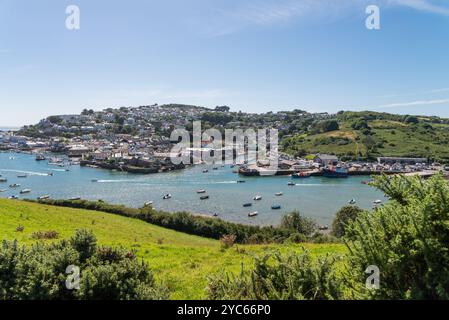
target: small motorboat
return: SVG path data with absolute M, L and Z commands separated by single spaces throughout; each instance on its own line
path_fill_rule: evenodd
M 207 195 L 203 196 L 202 197 L 201 195 L 200 200 L 204 200 L 209 199 L 209 196 Z
M 356 200 L 354 198 L 349 201 L 347 202 L 352 205 L 355 204 L 356 204 Z
M 262 200 L 262 196 L 258 195 L 256 195 L 253 199 L 253 200 L 258 201 Z
M 17 188 L 21 186 L 20 184 L 15 184 L 17 183 L 9 185 L 10 188 Z
M 213 216 L 214 217 L 218 217 L 218 213 L 214 213 Z
M 293 181 L 289 181 L 291 182 L 288 182 L 288 186 L 296 186 L 296 185 Z
M 247 181 L 243 180 L 238 180 L 237 183 L 244 183 Z
M 206 169 L 202 171 L 204 173 L 208 173 L 210 171 Z
M 48 173 L 47 176 L 53 176 L 53 173 Z
M 382 203 L 382 200 L 378 200 L 380 199 L 373 201 L 373 203 L 377 205 Z
M 92 179 L 91 182 L 93 183 L 97 183 L 98 181 L 98 179 Z
M 202 189 L 201 190 L 197 190 L 197 194 L 202 194 L 206 193 L 206 190 Z
M 0 178 L 0 183 L 4 183 L 8 181 L 7 180 L 6 178 Z
M 50 198 L 50 195 L 45 195 L 40 197 L 36 198 L 39 200 L 45 200 Z
M 272 205 L 271 208 L 273 210 L 277 210 L 281 209 L 281 205 Z
M 13 196 L 8 197 L 8 199 L 17 200 L 18 198 L 18 197 L 13 195 Z
M 172 198 L 172 195 L 171 194 L 167 194 L 163 196 L 163 200 L 170 199 Z
M 17 178 L 27 178 L 27 175 L 25 174 L 21 174 L 23 175 L 18 175 Z
M 6 192 L 8 190 L 2 189 L 1 188 L 0 193 Z
M 274 195 L 276 196 L 283 196 L 283 193 L 281 192 L 279 192 Z
M 256 211 L 252 212 L 251 211 L 248 215 L 248 217 L 254 217 L 258 215 L 258 212 Z
M 149 201 L 145 203 L 144 206 L 152 206 L 153 205 L 153 201 Z
M 295 179 L 304 178 L 309 178 L 311 176 L 310 173 L 301 172 L 297 173 L 294 173 L 290 176 Z
M 42 161 L 46 160 L 45 156 L 42 154 L 37 154 L 35 158 L 36 161 Z
M 68 201 L 77 201 L 81 200 L 81 197 L 73 197 L 68 199 L 70 200 Z
M 20 191 L 20 194 L 24 194 L 31 193 L 32 190 L 30 189 L 24 189 Z
M 252 205 L 252 203 L 247 203 L 243 204 L 243 207 L 251 207 Z
M 218 167 L 214 167 L 213 170 L 218 170 Z

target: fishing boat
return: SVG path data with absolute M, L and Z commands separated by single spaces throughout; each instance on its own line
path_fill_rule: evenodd
M 347 178 L 348 176 L 348 171 L 347 169 L 340 166 L 329 166 L 331 167 L 323 168 L 323 176 L 329 178 Z
M 295 179 L 304 178 L 309 178 L 311 175 L 308 173 L 302 172 L 298 172 L 300 173 L 294 173 L 290 176 Z
M 163 196 L 163 200 L 170 199 L 172 198 L 172 195 L 171 194 L 167 194 Z
M 20 184 L 15 184 L 17 183 L 9 185 L 10 188 L 17 188 L 21 186 Z
M 251 207 L 252 205 L 252 203 L 247 203 L 243 204 L 243 207 Z
M 197 190 L 197 194 L 202 194 L 206 193 L 206 190 L 202 189 L 201 190 Z
M 20 191 L 20 194 L 24 194 L 31 193 L 32 190 L 30 189 L 24 189 Z
M 45 195 L 40 197 L 36 198 L 39 200 L 45 200 L 50 198 L 50 195 Z
M 42 154 L 37 154 L 35 158 L 36 161 L 42 161 L 46 160 L 45 156 Z
M 256 211 L 252 212 L 251 211 L 248 215 L 248 217 L 254 217 L 258 215 L 258 212 Z
M 207 195 L 203 196 L 202 197 L 201 195 L 200 200 L 204 200 L 209 199 L 209 196 Z
M 258 195 L 256 195 L 253 199 L 253 200 L 258 201 L 262 200 L 262 196 Z
M 7 180 L 6 178 L 0 178 L 0 183 L 4 183 L 8 181 Z
M 279 192 L 274 195 L 276 196 L 281 196 L 284 194 L 281 192 Z
M 294 182 L 290 181 L 289 183 L 288 181 L 288 186 L 296 186 L 296 184 Z
M 279 205 L 275 204 L 277 205 L 272 205 L 271 208 L 273 210 L 277 210 L 281 209 L 281 205 Z
M 356 200 L 354 198 L 349 201 L 347 202 L 352 205 L 352 204 L 356 204 Z

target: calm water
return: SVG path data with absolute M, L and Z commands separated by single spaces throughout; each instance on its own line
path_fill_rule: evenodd
M 222 219 L 241 223 L 267 225 L 278 224 L 282 215 L 293 210 L 297 210 L 323 224 L 330 224 L 336 211 L 347 203 L 351 198 L 355 198 L 359 206 L 368 209 L 372 207 L 372 202 L 377 199 L 384 199 L 383 194 L 376 190 L 360 183 L 368 177 L 351 177 L 347 179 L 331 179 L 316 177 L 295 180 L 296 186 L 288 186 L 289 177 L 241 177 L 228 166 L 215 171 L 210 168 L 209 173 L 201 173 L 205 166 L 198 166 L 182 171 L 148 175 L 138 175 L 74 166 L 62 168 L 48 165 L 46 161 L 36 162 L 33 155 L 0 153 L 0 174 L 8 179 L 8 183 L 0 183 L 0 188 L 5 190 L 0 197 L 16 195 L 22 198 L 35 198 L 47 194 L 56 199 L 76 197 L 92 200 L 101 199 L 105 201 L 135 207 L 141 206 L 148 201 L 154 201 L 154 207 L 168 211 L 186 211 L 205 214 L 217 212 Z M 206 189 L 210 199 L 201 201 L 196 191 L 200 189 Z M 32 193 L 20 196 L 19 191 L 25 188 L 32 189 Z M 272 204 L 280 204 L 283 209 L 276 211 L 270 210 Z M 174 198 L 162 201 L 162 195 L 170 192 Z M 251 211 L 258 211 L 259 215 L 252 219 L 246 215 Z M 17 189 L 7 188 L 12 183 L 20 183 L 21 187 Z M 260 201 L 251 201 L 255 195 L 260 195 L 264 198 Z M 248 209 L 241 206 L 249 201 L 254 205 Z M 28 178 L 17 178 L 17 174 L 28 174 Z M 275 197 L 276 192 L 283 192 L 283 196 Z M 246 183 L 238 184 L 236 180 L 246 180 Z M 96 184 L 91 179 L 99 179 Z M 47 174 L 53 172 L 53 177 Z M 11 160 L 12 155 L 15 159 Z

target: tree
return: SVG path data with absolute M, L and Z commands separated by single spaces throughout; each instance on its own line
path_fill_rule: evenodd
M 299 233 L 307 236 L 311 236 L 316 230 L 317 226 L 315 221 L 309 218 L 303 217 L 298 211 L 294 211 L 290 213 L 283 216 L 281 223 L 281 227 L 288 229 L 293 229 Z
M 345 206 L 338 211 L 333 221 L 332 225 L 332 229 L 331 231 L 332 235 L 339 238 L 344 236 L 346 232 L 346 227 L 355 220 L 358 216 L 363 210 L 356 206 Z
M 407 116 L 404 120 L 405 123 L 410 124 L 415 124 L 419 123 L 419 119 L 415 116 Z

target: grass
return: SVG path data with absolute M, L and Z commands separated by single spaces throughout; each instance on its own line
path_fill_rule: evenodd
M 299 250 L 303 247 L 307 249 L 314 255 L 323 255 L 327 253 L 342 253 L 347 252 L 343 244 L 259 245 L 237 245 L 229 249 L 222 249 L 219 241 L 186 234 L 152 225 L 139 220 L 101 212 L 49 206 L 33 203 L 0 199 L 0 232 L 2 240 L 12 240 L 16 239 L 22 244 L 29 245 L 37 241 L 59 241 L 57 240 L 37 240 L 32 237 L 33 233 L 44 231 L 57 231 L 59 239 L 70 238 L 78 228 L 88 229 L 94 231 L 100 245 L 120 246 L 135 249 L 137 256 L 149 263 L 158 280 L 165 283 L 172 292 L 171 299 L 201 299 L 206 298 L 206 288 L 209 275 L 224 270 L 232 272 L 238 272 L 242 266 L 251 266 L 252 256 L 262 254 L 276 249 L 285 252 L 292 250 Z M 19 225 L 23 226 L 23 231 L 15 231 Z

